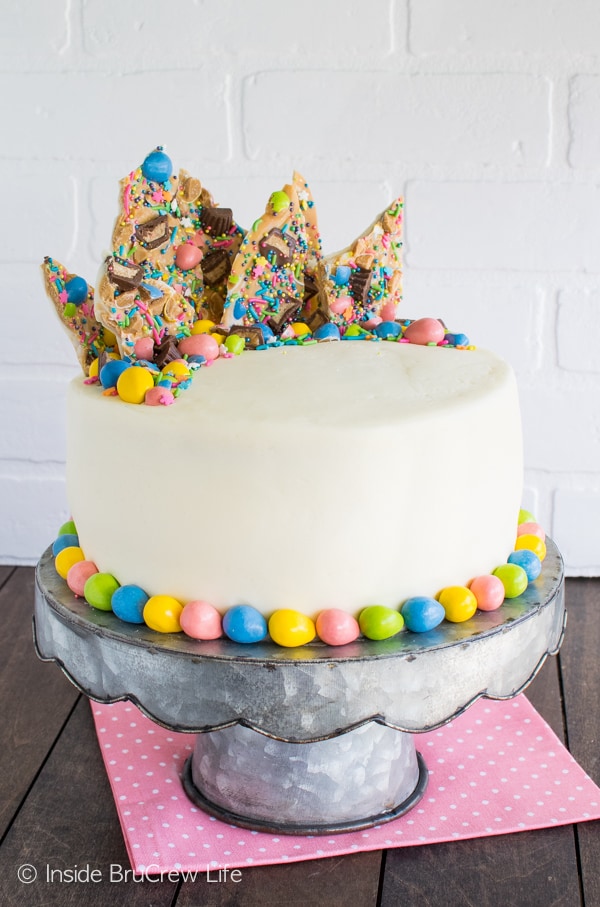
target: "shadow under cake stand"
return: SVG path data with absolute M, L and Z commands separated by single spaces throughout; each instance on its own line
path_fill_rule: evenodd
M 199 642 L 180 634 L 161 635 L 142 625 L 127 624 L 75 597 L 56 573 L 50 548 L 37 566 L 34 627 L 35 649 L 42 660 L 57 662 L 72 683 L 90 699 L 105 703 L 129 699 L 155 722 L 171 730 L 196 734 L 194 750 L 185 765 L 183 783 L 187 794 L 199 807 L 227 822 L 254 829 L 291 834 L 318 834 L 362 829 L 401 816 L 419 801 L 427 787 L 427 768 L 415 745 L 416 734 L 447 724 L 480 697 L 509 700 L 528 686 L 548 655 L 558 652 L 566 623 L 563 564 L 556 546 L 548 539 L 548 552 L 541 576 L 519 597 L 508 601 L 496 612 L 479 612 L 465 624 L 444 624 L 424 634 L 404 632 L 386 641 L 361 640 L 338 649 L 317 642 L 293 650 L 267 642 L 245 646 L 226 640 Z

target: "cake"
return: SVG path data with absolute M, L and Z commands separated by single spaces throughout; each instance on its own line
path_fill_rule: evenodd
M 91 604 L 163 632 L 185 630 L 200 640 L 224 634 L 241 643 L 270 636 L 285 646 L 320 639 L 336 646 L 363 634 L 382 639 L 404 628 L 425 632 L 443 620 L 462 621 L 523 591 L 542 569 L 543 532 L 530 515 L 519 515 L 523 468 L 518 392 L 511 368 L 492 352 L 473 348 L 464 335 L 450 333 L 439 318 L 400 318 L 402 199 L 396 199 L 352 245 L 323 258 L 313 197 L 300 174 L 271 196 L 264 212 L 245 234 L 228 209 L 218 207 L 200 181 L 182 171 L 177 178 L 161 148 L 121 183 L 121 209 L 113 236 L 113 250 L 102 265 L 97 291 L 49 257 L 43 264 L 48 292 L 77 349 L 85 377 L 73 380 L 68 391 L 67 493 L 73 519 L 54 543 L 58 573 Z

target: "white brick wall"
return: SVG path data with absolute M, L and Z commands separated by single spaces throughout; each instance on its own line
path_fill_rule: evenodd
M 0 173 L 4 202 L 0 256 L 2 343 L 0 347 L 0 501 L 0 562 L 33 563 L 67 514 L 64 493 L 64 399 L 66 383 L 77 370 L 75 357 L 43 295 L 37 264 L 50 253 L 93 281 L 114 220 L 118 180 L 156 144 L 165 144 L 175 164 L 196 172 L 247 226 L 263 208 L 265 199 L 297 166 L 313 184 L 327 249 L 346 245 L 394 195 L 405 191 L 407 202 L 405 314 L 437 314 L 480 345 L 496 349 L 514 364 L 520 383 L 525 424 L 526 480 L 524 500 L 561 544 L 570 574 L 600 574 L 600 237 L 600 4 L 592 0 L 401 0 L 346 1 L 304 0 L 301 16 L 279 1 L 179 0 L 169 5 L 152 0 L 5 0 L 0 38 Z

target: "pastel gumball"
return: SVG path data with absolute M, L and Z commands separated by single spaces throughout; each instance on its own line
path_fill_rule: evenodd
M 146 604 L 149 598 L 148 594 L 139 586 L 132 584 L 121 586 L 112 594 L 111 602 L 112 610 L 117 617 L 125 622 L 137 624 L 144 624 L 144 618 L 143 613 Z
M 75 524 L 71 519 L 62 524 L 57 533 L 59 536 L 67 534 L 77 535 L 77 532 Z
M 334 299 L 330 303 L 330 308 L 333 313 L 340 315 L 344 313 L 348 307 L 352 305 L 352 298 L 346 295 L 343 295 Z
M 117 381 L 117 392 L 120 398 L 125 402 L 135 404 L 140 404 L 144 402 L 145 394 L 154 384 L 152 376 L 146 368 L 133 366 L 126 369 L 119 377 Z
M 154 349 L 154 341 L 149 337 L 144 337 L 137 340 L 134 346 L 134 353 L 137 360 L 152 361 Z
M 521 567 L 527 575 L 528 581 L 532 582 L 536 580 L 540 574 L 542 569 L 542 562 L 536 553 L 529 549 L 514 550 L 508 558 L 508 564 L 515 564 Z
M 532 521 L 519 524 L 517 531 L 517 537 L 524 535 L 531 535 L 536 536 L 545 542 L 546 536 L 545 532 L 541 526 L 536 522 L 530 522 Z
M 545 542 L 536 535 L 529 534 L 525 534 L 518 537 L 515 543 L 515 550 L 527 549 L 533 551 L 538 556 L 541 562 L 545 559 L 547 551 Z
M 184 271 L 191 270 L 199 264 L 203 256 L 202 250 L 196 245 L 192 243 L 184 243 L 178 247 L 175 256 L 175 263 L 177 267 Z
M 496 568 L 493 573 L 503 582 L 506 598 L 515 598 L 521 595 L 526 589 L 528 585 L 528 579 L 527 574 L 521 566 L 513 563 L 506 563 Z
M 172 404 L 176 401 L 173 393 L 169 388 L 157 386 L 147 390 L 144 400 L 144 404 L 152 406 L 158 406 L 162 405 L 167 406 Z
M 64 535 L 59 535 L 52 545 L 52 553 L 55 557 L 62 549 L 69 547 L 79 547 L 79 540 L 77 534 L 62 534 Z
M 374 605 L 368 606 L 362 610 L 359 616 L 359 623 L 361 631 L 367 638 L 374 640 L 382 640 L 387 639 L 397 634 L 404 626 L 404 619 L 399 611 L 385 606 Z
M 183 355 L 199 355 L 210 361 L 219 357 L 219 344 L 209 333 L 202 333 L 189 336 L 180 341 L 178 348 L 179 352 Z
M 518 517 L 518 523 L 519 525 L 526 522 L 536 522 L 535 516 L 529 511 L 524 509 L 520 509 Z
M 174 633 L 181 632 L 180 619 L 183 608 L 182 604 L 176 599 L 170 596 L 164 595 L 157 595 L 149 598 L 144 607 L 143 612 L 144 621 L 149 628 L 161 633 Z
M 358 623 L 354 617 L 341 609 L 326 609 L 319 614 L 316 621 L 316 630 L 317 634 L 322 641 L 328 645 L 337 646 L 344 645 L 352 642 L 357 639 L 360 633 L 360 628 Z
M 84 596 L 87 602 L 93 607 L 99 610 L 111 611 L 111 600 L 114 593 L 119 587 L 119 584 L 115 577 L 110 574 L 97 572 L 91 575 L 86 582 L 84 588 Z
M 491 611 L 495 610 L 501 606 L 505 597 L 505 589 L 503 584 L 499 577 L 489 574 L 476 577 L 470 584 L 469 588 L 475 597 L 477 602 L 477 609 L 484 611 Z
M 99 572 L 96 566 L 92 561 L 83 560 L 77 562 L 69 569 L 66 579 L 67 584 L 71 590 L 76 596 L 83 597 L 85 585 L 89 577 Z
M 469 588 L 462 586 L 450 586 L 443 589 L 437 598 L 444 609 L 446 620 L 455 623 L 460 623 L 470 619 L 475 613 L 477 609 L 477 601 L 475 595 Z
M 208 602 L 200 600 L 189 601 L 184 607 L 180 619 L 181 628 L 186 635 L 199 640 L 213 640 L 219 638 L 223 635 L 221 615 L 213 605 Z
M 291 609 L 278 609 L 270 617 L 268 623 L 269 634 L 275 643 L 284 647 L 295 647 L 305 645 L 313 640 L 316 632 L 314 622 L 304 614 Z
M 404 333 L 404 338 L 415 344 L 421 345 L 438 344 L 444 339 L 445 329 L 439 320 L 434 318 L 422 318 L 414 321 L 407 327 Z
M 63 549 L 56 555 L 54 563 L 56 571 L 62 578 L 66 580 L 69 571 L 75 563 L 85 560 L 85 556 L 83 550 L 78 546 L 70 546 Z

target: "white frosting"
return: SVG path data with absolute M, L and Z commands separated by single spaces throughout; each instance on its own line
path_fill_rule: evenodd
M 183 602 L 204 598 L 223 610 L 235 604 L 250 603 L 267 615 L 277 608 L 293 608 L 313 616 L 325 608 L 338 607 L 355 614 L 370 603 L 396 607 L 411 595 L 434 595 L 445 585 L 461 585 L 504 562 L 513 549 L 522 489 L 521 428 L 516 383 L 510 367 L 491 352 L 432 348 L 406 344 L 351 341 L 253 352 L 203 368 L 173 406 L 159 408 L 126 404 L 75 378 L 68 393 L 68 498 L 85 556 L 123 583 L 137 583 L 150 594 L 171 594 Z

